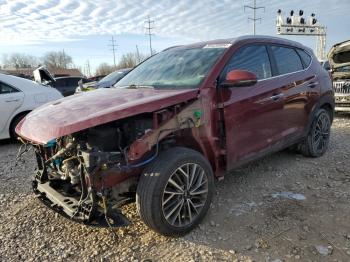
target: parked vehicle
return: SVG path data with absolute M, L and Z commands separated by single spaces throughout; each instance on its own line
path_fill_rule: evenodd
M 36 82 L 46 85 L 49 85 L 55 88 L 64 96 L 68 96 L 74 94 L 76 89 L 78 85 L 78 82 L 81 81 L 85 83 L 89 81 L 84 77 L 78 76 L 70 76 L 58 77 L 54 78 L 50 73 L 50 72 L 43 67 L 40 67 L 34 71 L 34 78 Z
M 24 116 L 34 109 L 50 101 L 53 101 L 62 97 L 62 95 L 56 90 L 52 88 L 40 85 L 30 80 L 6 74 L 0 74 L 0 139 L 11 138 L 9 137 L 16 138 L 15 127 Z
M 142 219 L 150 228 L 164 235 L 177 236 L 187 233 L 199 223 L 208 211 L 214 191 L 214 178 L 221 178 L 229 171 L 247 162 L 296 144 L 305 156 L 318 157 L 324 154 L 328 146 L 334 106 L 332 84 L 329 75 L 321 66 L 310 49 L 298 43 L 274 37 L 246 36 L 235 39 L 219 40 L 169 48 L 150 58 L 135 68 L 112 88 L 88 92 L 61 100 L 41 108 L 30 114 L 17 126 L 16 132 L 34 146 L 39 166 L 33 182 L 34 192 L 46 203 L 60 213 L 78 221 L 94 223 L 106 215 L 112 226 L 123 221 L 121 213 L 116 209 L 123 204 L 136 199 L 137 209 Z
M 88 80 L 90 82 L 96 82 L 100 80 L 106 76 L 107 75 L 95 75 L 97 76 L 89 77 Z
M 108 88 L 112 87 L 129 72 L 131 71 L 131 68 L 126 68 L 124 69 L 120 69 L 113 72 L 109 74 L 100 80 L 96 82 L 89 82 L 85 84 L 79 86 L 76 90 L 77 94 L 78 93 L 82 91 L 89 91 L 94 90 L 100 88 Z
M 330 65 L 328 60 L 325 60 L 321 62 L 322 67 L 327 71 L 330 71 Z
M 330 68 L 333 80 L 333 87 L 335 94 L 335 111 L 341 111 L 350 112 L 350 40 L 349 40 L 334 45 L 330 50 L 328 54 L 329 63 L 331 68 Z

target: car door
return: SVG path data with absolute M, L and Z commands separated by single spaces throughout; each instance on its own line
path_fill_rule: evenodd
M 280 131 L 279 124 L 282 119 L 283 103 L 282 93 L 278 85 L 271 81 L 273 71 L 266 46 L 261 44 L 252 44 L 241 47 L 237 50 L 226 65 L 219 78 L 219 83 L 224 80 L 227 73 L 232 70 L 247 70 L 257 75 L 258 81 L 255 85 L 246 87 L 219 88 L 219 93 L 220 105 L 223 109 L 226 138 L 226 143 L 227 169 L 229 170 L 242 163 L 263 154 L 272 144 L 276 143 Z
M 279 125 L 281 129 L 281 137 L 285 142 L 296 140 L 303 135 L 308 123 L 310 112 L 314 104 L 317 100 L 319 92 L 319 87 L 315 73 L 311 70 L 307 70 L 311 61 L 311 57 L 305 57 L 306 53 L 293 47 L 276 45 L 269 45 L 276 67 L 276 76 L 274 80 L 283 94 L 284 103 L 283 116 Z M 302 56 L 304 57 L 302 61 Z
M 1 81 L 0 82 L 0 113 L 1 111 L 0 118 L 0 133 L 4 132 L 6 127 L 8 126 L 8 121 L 12 118 L 15 111 L 22 105 L 24 98 L 24 93 L 13 87 Z

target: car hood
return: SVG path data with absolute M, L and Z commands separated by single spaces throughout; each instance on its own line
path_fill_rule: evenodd
M 50 73 L 45 67 L 41 66 L 33 71 L 34 79 L 36 82 L 44 84 L 45 83 L 53 82 L 55 81 L 51 74 Z
M 339 68 L 341 67 L 350 65 L 350 40 L 333 45 L 328 54 L 328 58 L 330 65 L 332 69 Z
M 110 89 L 99 89 L 92 92 L 84 92 L 52 102 L 38 108 L 30 113 L 17 125 L 16 130 L 17 134 L 26 139 L 39 144 L 45 144 L 53 139 L 99 125 L 142 113 L 151 112 L 198 97 L 198 89 L 184 90 L 166 90 L 144 89 L 118 89 L 112 88 Z

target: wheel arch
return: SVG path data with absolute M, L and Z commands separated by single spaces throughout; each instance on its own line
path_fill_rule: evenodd
M 316 114 L 319 109 L 323 109 L 327 110 L 330 114 L 331 118 L 332 123 L 333 122 L 334 114 L 334 110 L 335 106 L 334 97 L 332 94 L 328 93 L 327 93 L 320 97 L 318 103 L 316 103 L 311 112 L 309 118 L 308 124 L 305 135 L 308 134 L 309 131 L 311 127 L 313 121 Z
M 170 145 L 177 147 L 181 147 L 191 149 L 199 153 L 205 157 L 208 161 L 210 164 L 212 169 L 215 174 L 218 169 L 213 157 L 210 157 L 210 153 L 207 148 L 197 136 L 193 133 L 191 129 L 184 129 L 182 134 L 178 134 L 178 135 L 174 137 L 173 143 Z M 165 141 L 168 139 L 164 138 L 161 142 Z
M 12 138 L 13 134 L 11 132 L 11 130 L 13 126 L 13 125 L 18 118 L 26 115 L 32 111 L 30 110 L 27 110 L 19 112 L 11 119 L 9 126 L 8 127 L 8 129 L 9 134 Z

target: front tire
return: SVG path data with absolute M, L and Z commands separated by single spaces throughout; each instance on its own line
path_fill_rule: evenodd
M 141 218 L 147 226 L 159 233 L 168 236 L 180 236 L 186 234 L 199 224 L 209 209 L 214 189 L 214 176 L 209 162 L 199 153 L 193 150 L 181 147 L 175 147 L 164 152 L 153 162 L 146 168 L 140 178 L 137 190 L 136 198 L 137 208 Z
M 319 157 L 323 155 L 326 151 L 328 147 L 329 143 L 330 135 L 331 121 L 331 117 L 328 111 L 324 109 L 319 109 L 315 116 L 309 132 L 306 138 L 300 145 L 300 150 L 303 155 L 309 157 Z

